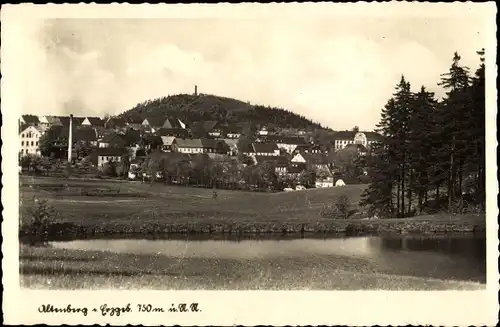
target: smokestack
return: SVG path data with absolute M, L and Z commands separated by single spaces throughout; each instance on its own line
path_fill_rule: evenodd
M 73 121 L 73 116 L 74 115 L 70 114 L 69 127 L 68 148 L 68 162 L 71 163 L 72 157 L 72 135 Z
M 197 89 L 197 85 L 195 85 L 195 89 L 194 94 L 196 97 L 198 94 Z

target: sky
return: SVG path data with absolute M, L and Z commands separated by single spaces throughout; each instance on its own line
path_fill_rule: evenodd
M 403 74 L 416 91 L 423 85 L 440 96 L 444 93 L 437 85 L 440 74 L 448 71 L 454 51 L 458 51 L 464 63 L 474 72 L 478 65 L 476 50 L 486 47 L 484 25 L 480 16 L 406 17 L 310 17 L 304 15 L 300 18 L 294 17 L 208 18 L 137 19 L 41 19 L 25 21 L 17 31 L 15 46 L 28 55 L 20 56 L 16 62 L 23 87 L 23 113 L 93 115 L 118 114 L 146 100 L 181 93 L 192 93 L 196 84 L 199 92 L 235 98 L 252 103 L 282 107 L 337 130 L 350 129 L 354 126 L 370 131 L 378 123 L 381 111 Z

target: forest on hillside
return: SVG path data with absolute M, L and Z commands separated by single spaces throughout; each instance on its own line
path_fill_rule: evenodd
M 251 122 L 257 126 L 262 125 L 281 128 L 290 128 L 312 130 L 319 128 L 323 128 L 321 124 L 313 122 L 305 117 L 284 109 L 260 105 L 255 105 L 235 99 L 212 95 L 198 94 L 200 95 L 180 94 L 145 101 L 138 104 L 131 109 L 124 112 L 120 117 L 134 117 L 158 119 L 164 119 L 168 117 L 176 117 L 187 123 L 191 123 L 197 121 L 217 121 L 229 124 L 246 123 Z
M 467 66 L 462 65 L 460 55 L 455 52 L 449 70 L 442 74 L 438 83 L 446 92 L 444 98 L 439 100 L 423 86 L 416 92 L 412 92 L 410 82 L 403 76 L 395 88 L 395 92 L 382 110 L 381 117 L 377 130 L 384 139 L 373 147 L 373 155 L 364 158 L 373 182 L 363 196 L 362 205 L 366 205 L 371 213 L 386 217 L 405 217 L 439 211 L 446 211 L 455 213 L 474 212 L 484 212 L 485 208 L 485 70 L 484 49 L 476 53 L 480 56 L 480 65 L 472 74 Z

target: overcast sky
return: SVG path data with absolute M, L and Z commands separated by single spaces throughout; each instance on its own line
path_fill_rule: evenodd
M 454 51 L 459 51 L 465 64 L 474 71 L 479 63 L 475 50 L 485 47 L 484 25 L 480 16 L 439 18 L 400 18 L 338 17 L 308 18 L 305 14 L 303 18 L 193 19 L 70 19 L 32 20 L 17 31 L 16 48 L 30 55 L 20 57 L 17 63 L 23 86 L 23 112 L 38 114 L 64 114 L 91 115 L 118 114 L 145 100 L 180 93 L 192 93 L 197 83 L 199 92 L 237 98 L 251 103 L 283 107 L 334 129 L 349 129 L 356 125 L 370 131 L 379 120 L 380 112 L 403 73 L 416 91 L 422 84 L 441 95 L 437 82 L 440 74 L 448 70 Z

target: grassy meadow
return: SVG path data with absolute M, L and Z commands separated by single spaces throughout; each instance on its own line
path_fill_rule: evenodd
M 386 219 L 368 220 L 360 219 L 361 209 L 358 205 L 362 192 L 367 185 L 348 185 L 344 187 L 317 189 L 290 192 L 266 193 L 224 190 L 217 190 L 218 197 L 213 199 L 213 190 L 209 189 L 180 186 L 171 186 L 160 183 L 151 184 L 125 181 L 62 179 L 20 176 L 20 222 L 27 222 L 36 199 L 46 199 L 57 213 L 56 222 L 78 227 L 81 234 L 169 233 L 194 231 L 214 233 L 231 231 L 260 232 L 345 232 L 348 225 L 355 226 L 364 226 L 370 230 L 397 231 L 404 229 L 412 231 L 431 231 L 470 232 L 484 229 L 485 221 L 484 215 L 454 215 L 444 214 L 401 219 Z M 349 219 L 336 219 L 336 217 L 324 217 L 321 213 L 325 205 L 333 205 L 341 195 L 346 195 L 351 204 L 351 209 L 358 212 Z

